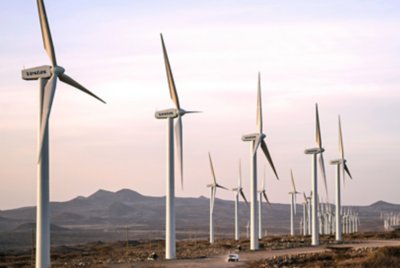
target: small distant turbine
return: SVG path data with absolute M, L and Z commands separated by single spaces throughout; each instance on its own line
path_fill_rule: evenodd
M 251 194 L 250 198 L 251 202 L 250 210 L 250 250 L 257 250 L 259 247 L 257 229 L 257 150 L 260 146 L 266 157 L 270 165 L 274 172 L 275 176 L 279 179 L 271 157 L 266 144 L 265 140 L 264 140 L 266 136 L 263 132 L 262 114 L 261 91 L 260 72 L 258 75 L 257 108 L 257 123 L 258 133 L 255 133 L 242 136 L 242 141 L 251 141 L 250 150 L 250 194 Z
M 290 235 L 293 236 L 294 236 L 294 214 L 297 214 L 297 209 L 296 195 L 301 193 L 296 190 L 296 188 L 292 170 L 291 171 L 291 178 L 293 189 L 293 191 L 288 193 L 291 195 L 291 199 L 290 216 Z
M 241 165 L 241 161 L 239 161 L 239 172 L 238 187 L 231 190 L 235 192 L 235 239 L 237 242 L 240 238 L 239 229 L 239 217 L 238 212 L 239 202 L 240 194 L 246 203 L 248 206 L 248 202 L 244 194 L 242 186 L 242 176 Z
M 318 148 L 305 149 L 305 154 L 311 154 L 312 156 L 312 189 L 312 228 L 311 232 L 312 240 L 312 245 L 315 246 L 319 245 L 319 236 L 318 229 L 319 231 L 318 220 L 318 190 L 317 169 L 317 156 L 319 156 L 319 162 L 322 175 L 324 179 L 326 193 L 328 194 L 325 171 L 324 160 L 323 156 L 324 148 L 322 148 L 322 143 L 320 126 L 318 110 L 318 104 L 316 104 L 316 141 Z
M 57 79 L 58 80 L 78 89 L 87 94 L 105 103 L 104 101 L 88 90 L 72 78 L 65 74 L 65 69 L 57 64 L 56 56 L 46 12 L 43 0 L 37 0 L 38 10 L 44 47 L 51 61 L 51 66 L 46 65 L 22 70 L 22 78 L 25 80 L 39 80 L 39 103 L 40 111 L 38 145 L 38 156 L 37 169 L 38 183 L 37 188 L 36 231 L 37 235 L 36 246 L 36 267 L 50 267 L 50 230 L 49 207 L 49 123 L 51 110 L 56 90 Z
M 304 236 L 308 235 L 308 223 L 309 225 L 308 218 L 308 213 L 309 215 L 308 206 L 308 199 L 304 191 L 303 194 L 304 198 L 303 207 L 303 234 Z
M 157 119 L 167 119 L 167 155 L 166 178 L 166 236 L 165 242 L 166 244 L 165 249 L 166 259 L 176 259 L 176 244 L 175 221 L 175 206 L 174 202 L 175 196 L 175 181 L 174 158 L 174 141 L 173 137 L 174 129 L 173 123 L 175 118 L 177 121 L 175 127 L 175 136 L 177 144 L 177 152 L 181 178 L 181 185 L 183 189 L 183 148 L 182 139 L 183 133 L 182 120 L 182 116 L 189 113 L 197 113 L 193 111 L 186 111 L 181 108 L 168 56 L 162 34 L 160 34 L 164 59 L 170 94 L 170 96 L 175 105 L 175 108 L 158 111 L 154 114 Z
M 267 196 L 265 188 L 266 173 L 265 166 L 264 168 L 264 175 L 261 188 L 258 192 L 259 196 L 258 216 L 259 223 L 258 224 L 259 228 L 258 235 L 259 235 L 259 239 L 262 239 L 262 202 L 263 196 L 265 200 L 271 207 L 271 204 Z
M 336 241 L 342 241 L 342 236 L 341 215 L 340 213 L 341 209 L 341 195 L 340 176 L 342 171 L 343 177 L 343 184 L 345 180 L 345 174 L 346 172 L 351 179 L 352 177 L 348 167 L 346 163 L 347 161 L 344 156 L 344 150 L 342 132 L 340 116 L 338 117 L 339 137 L 339 147 L 340 159 L 334 160 L 330 162 L 332 165 L 336 165 L 336 207 L 335 211 L 336 215 L 335 221 L 336 219 L 336 230 L 335 235 Z
M 213 213 L 215 200 L 216 192 L 217 188 L 228 190 L 226 187 L 222 186 L 217 183 L 214 169 L 210 153 L 209 152 L 209 156 L 210 166 L 213 178 L 213 182 L 212 183 L 207 185 L 207 187 L 209 187 L 211 192 L 210 201 L 210 244 L 213 244 L 214 242 L 214 234 L 213 217 Z

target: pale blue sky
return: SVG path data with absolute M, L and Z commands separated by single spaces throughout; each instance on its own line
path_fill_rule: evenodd
M 204 114 L 184 116 L 185 189 L 183 193 L 177 186 L 177 196 L 209 195 L 206 185 L 212 179 L 206 153 L 211 150 L 217 175 L 226 187 L 235 187 L 237 178 L 237 161 L 242 158 L 245 192 L 248 196 L 249 146 L 240 140 L 241 135 L 255 131 L 256 80 L 258 70 L 262 75 L 264 123 L 267 142 L 281 178 L 279 182 L 274 181 L 271 170 L 267 167 L 267 191 L 272 202 L 289 202 L 290 168 L 294 170 L 298 190 L 310 191 L 310 158 L 302 153 L 306 147 L 314 146 L 314 102 L 319 103 L 326 162 L 338 157 L 337 138 L 337 114 L 342 115 L 345 149 L 354 180 L 347 183 L 344 192 L 344 203 L 368 204 L 380 199 L 400 203 L 398 176 L 400 122 L 397 116 L 400 112 L 400 35 L 400 3 L 396 1 L 223 1 L 113 1 L 62 1 L 46 0 L 46 6 L 59 64 L 72 76 L 109 103 L 103 105 L 69 87 L 59 84 L 51 117 L 51 200 L 66 200 L 79 195 L 87 195 L 101 188 L 112 190 L 130 188 L 148 195 L 163 195 L 165 191 L 165 122 L 154 118 L 154 110 L 172 107 L 168 92 L 159 36 L 160 31 L 164 36 L 182 105 L 185 109 L 202 110 Z M 36 148 L 38 83 L 20 80 L 21 68 L 49 64 L 42 42 L 35 1 L 17 0 L 0 3 L 0 106 L 1 168 L 0 209 L 36 204 Z M 334 167 L 326 165 L 332 202 L 334 192 Z M 231 200 L 234 194 L 220 191 L 217 196 Z M 259 155 L 260 176 L 267 161 Z

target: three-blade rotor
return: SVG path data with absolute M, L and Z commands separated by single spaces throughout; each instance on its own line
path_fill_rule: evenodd
M 256 154 L 258 148 L 261 144 L 261 148 L 269 163 L 277 179 L 279 180 L 279 178 L 277 172 L 273 163 L 273 161 L 268 149 L 267 145 L 265 141 L 265 135 L 263 132 L 263 126 L 262 111 L 261 90 L 261 82 L 260 73 L 258 73 L 258 80 L 257 101 L 257 119 L 256 121 L 258 133 L 257 137 L 254 143 L 253 154 Z
M 162 34 L 160 34 L 162 46 L 164 60 L 168 82 L 170 96 L 173 102 L 178 113 L 177 120 L 175 127 L 175 136 L 177 151 L 179 167 L 181 179 L 181 186 L 183 190 L 183 129 L 182 116 L 189 113 L 199 113 L 199 111 L 186 111 L 181 108 L 176 88 L 169 59 Z
M 43 0 L 37 0 L 38 11 L 44 47 L 49 57 L 52 64 L 52 69 L 51 67 L 52 74 L 50 78 L 46 80 L 44 88 L 44 92 L 42 101 L 41 120 L 40 138 L 39 147 L 39 153 L 38 160 L 40 162 L 43 148 L 43 142 L 46 129 L 47 129 L 52 106 L 55 94 L 57 82 L 57 77 L 61 81 L 71 86 L 76 88 L 93 97 L 104 103 L 104 101 L 88 90 L 73 79 L 65 74 L 64 75 L 65 70 L 61 67 L 57 65 L 56 56 L 46 12 Z
M 228 190 L 229 189 L 217 183 L 216 177 L 215 174 L 214 167 L 212 162 L 211 155 L 212 154 L 208 153 L 210 165 L 212 175 L 213 179 L 213 183 L 206 186 L 211 188 L 211 213 L 213 213 L 215 199 L 216 193 L 216 189 L 219 188 L 226 190 Z
M 322 141 L 321 130 L 320 125 L 318 108 L 318 104 L 316 102 L 316 141 L 318 148 L 322 150 Z M 328 195 L 327 178 L 326 177 L 325 165 L 323 156 L 323 152 L 321 151 L 319 154 L 319 163 L 321 171 L 324 181 L 325 190 L 328 197 Z
M 350 178 L 351 180 L 352 178 L 351 174 L 347 165 L 347 162 L 344 156 L 344 151 L 343 138 L 341 124 L 341 119 L 339 115 L 338 119 L 339 129 L 339 150 L 342 164 L 343 182 L 344 184 L 345 180 L 345 173 L 347 173 Z

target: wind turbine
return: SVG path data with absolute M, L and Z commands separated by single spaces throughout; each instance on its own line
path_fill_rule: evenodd
M 58 80 L 78 89 L 104 103 L 104 101 L 91 92 L 65 73 L 65 69 L 57 64 L 56 56 L 49 25 L 43 0 L 37 0 L 38 11 L 44 47 L 51 61 L 51 66 L 47 65 L 26 69 L 22 70 L 22 78 L 25 80 L 39 80 L 39 105 L 40 109 L 39 114 L 38 149 L 37 173 L 38 179 L 37 190 L 36 231 L 37 235 L 36 246 L 36 267 L 50 267 L 50 231 L 49 208 L 49 122 L 51 110 L 55 94 L 57 81 Z
M 258 236 L 259 234 L 259 239 L 262 239 L 262 202 L 263 196 L 265 200 L 271 207 L 271 204 L 266 194 L 265 187 L 266 171 L 264 166 L 264 176 L 263 178 L 261 190 L 258 191 L 259 195 L 259 201 L 258 212 L 258 216 L 259 224 L 258 222 L 259 227 Z
M 183 150 L 182 137 L 183 133 L 182 126 L 182 116 L 189 113 L 198 113 L 194 111 L 186 111 L 181 108 L 174 80 L 162 34 L 160 34 L 165 65 L 171 99 L 175 105 L 175 108 L 168 109 L 156 112 L 154 116 L 158 119 L 167 119 L 167 154 L 166 177 L 166 237 L 165 242 L 166 244 L 165 249 L 166 259 L 176 259 L 176 245 L 175 222 L 175 181 L 174 158 L 174 141 L 173 137 L 174 127 L 174 119 L 177 120 L 175 127 L 175 136 L 177 145 L 177 152 L 181 178 L 181 185 L 183 189 Z
M 244 194 L 242 186 L 242 178 L 241 165 L 241 161 L 239 161 L 239 174 L 238 187 L 231 190 L 235 192 L 235 239 L 237 242 L 240 238 L 239 229 L 238 208 L 239 204 L 239 196 L 241 195 L 243 199 L 246 203 L 248 206 L 248 202 Z
M 344 157 L 344 150 L 342 132 L 340 116 L 338 117 L 339 137 L 339 147 L 340 159 L 334 160 L 330 162 L 332 165 L 336 165 L 336 207 L 335 211 L 336 215 L 335 221 L 336 219 L 336 230 L 335 235 L 336 241 L 342 241 L 342 235 L 341 214 L 340 215 L 341 208 L 341 188 L 340 181 L 341 171 L 343 175 L 343 184 L 345 179 L 345 174 L 346 172 L 351 179 L 352 177 L 348 167 L 346 163 L 347 161 Z
M 215 200 L 216 192 L 217 188 L 228 190 L 226 187 L 222 186 L 217 183 L 214 169 L 210 153 L 209 152 L 209 156 L 210 166 L 213 178 L 213 182 L 212 183 L 207 185 L 207 187 L 209 187 L 211 191 L 210 202 L 210 244 L 213 244 L 214 242 L 214 234 L 213 217 L 213 213 Z
M 317 156 L 319 156 L 319 162 L 322 175 L 324 179 L 326 193 L 328 194 L 326 179 L 324 161 L 323 155 L 324 149 L 322 146 L 321 132 L 320 127 L 319 117 L 318 110 L 318 104 L 316 104 L 316 142 L 318 147 L 305 150 L 305 154 L 312 154 L 312 161 L 311 165 L 312 171 L 312 203 L 311 201 L 312 209 L 312 228 L 311 232 L 312 240 L 312 246 L 319 246 L 319 236 L 318 229 L 319 231 L 318 220 L 318 191 L 317 168 Z
M 271 157 L 266 144 L 264 140 L 266 136 L 263 132 L 262 115 L 261 88 L 260 73 L 258 73 L 257 110 L 257 127 L 258 133 L 255 133 L 242 136 L 242 141 L 251 141 L 250 148 L 250 191 L 251 195 L 250 197 L 251 203 L 250 212 L 250 250 L 257 250 L 259 247 L 257 229 L 257 150 L 260 145 L 270 165 L 274 172 L 275 176 L 279 179 Z
M 288 193 L 291 195 L 291 199 L 290 216 L 290 235 L 293 236 L 294 236 L 294 214 L 297 214 L 296 207 L 297 207 L 296 200 L 296 195 L 301 193 L 296 190 L 296 188 L 292 170 L 291 171 L 291 178 L 293 189 L 293 191 Z

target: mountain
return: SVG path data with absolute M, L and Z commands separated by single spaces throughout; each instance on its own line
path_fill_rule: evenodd
M 128 189 L 124 189 L 114 192 L 101 189 L 87 197 L 80 196 L 65 202 L 51 202 L 50 209 L 52 228 L 52 238 L 55 243 L 76 243 L 103 240 L 118 240 L 125 239 L 124 230 L 128 230 L 131 237 L 136 239 L 155 238 L 162 238 L 165 226 L 165 197 L 159 197 L 145 196 L 135 191 Z M 209 198 L 202 196 L 196 198 L 175 198 L 176 224 L 178 239 L 193 236 L 207 237 L 209 225 Z M 36 207 L 24 207 L 16 209 L 0 211 L 0 249 L 6 248 L 11 244 L 15 246 L 29 243 L 31 236 L 32 225 L 35 220 Z M 400 213 L 400 205 L 392 204 L 383 201 L 379 201 L 368 206 L 350 206 L 349 208 L 359 212 L 361 224 L 359 230 L 364 231 L 383 231 L 383 223 L 380 217 L 380 212 L 395 212 Z M 264 228 L 268 228 L 268 234 L 287 234 L 289 230 L 289 204 L 272 204 L 271 207 L 263 203 L 263 216 Z M 234 227 L 234 202 L 217 198 L 215 202 L 214 213 L 215 226 L 217 235 L 232 236 Z M 239 210 L 239 221 L 243 234 L 249 217 L 249 207 L 244 203 L 240 201 Z M 302 206 L 298 205 L 297 209 L 298 213 L 295 217 L 295 222 L 299 222 L 302 216 Z M 20 243 L 7 243 L 17 231 Z

